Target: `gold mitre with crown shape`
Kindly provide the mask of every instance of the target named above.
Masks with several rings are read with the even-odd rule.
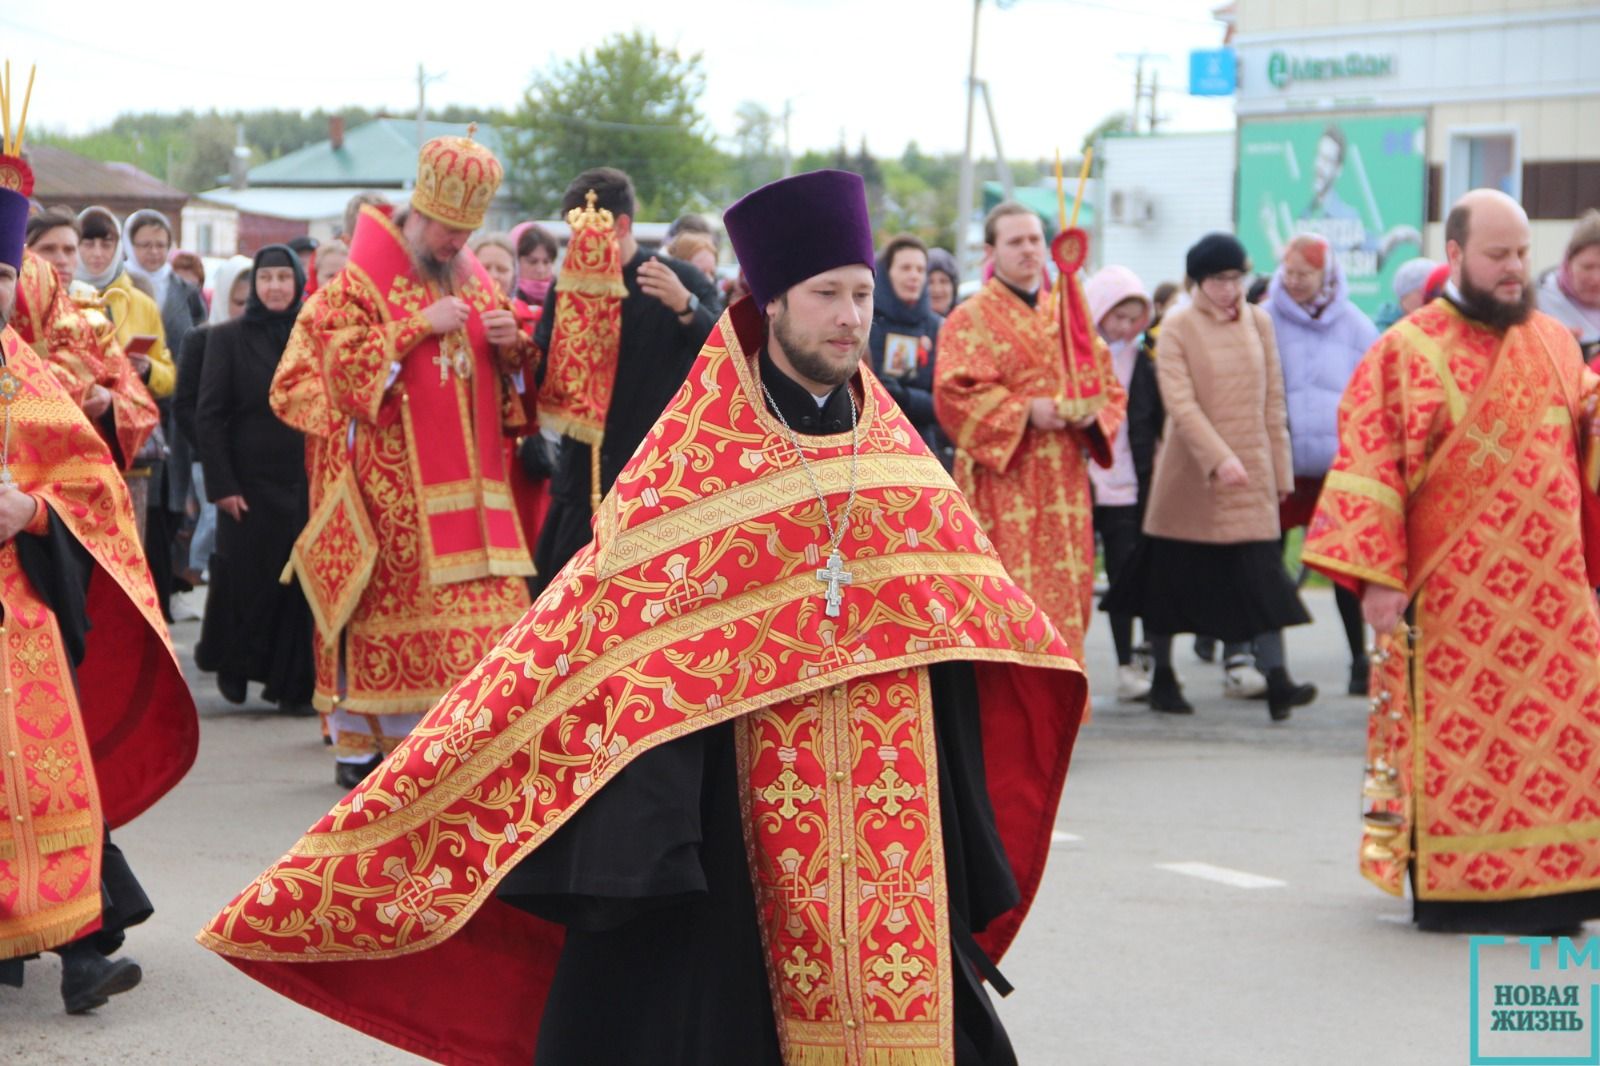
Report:
[[[466,137],[442,136],[428,141],[420,150],[417,178],[411,201],[412,208],[421,214],[451,227],[472,230],[483,225],[486,212],[503,178],[503,168],[492,152],[473,139],[477,127],[475,123],[469,125]]]

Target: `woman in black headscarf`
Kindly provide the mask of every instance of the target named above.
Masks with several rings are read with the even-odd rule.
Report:
[[[196,430],[208,494],[218,507],[218,527],[206,613],[196,654],[197,666],[217,673],[219,691],[232,703],[244,702],[248,681],[263,682],[263,698],[288,713],[309,714],[313,685],[312,630],[309,610],[298,584],[282,585],[278,580],[294,541],[308,519],[308,495],[302,435],[279,420],[268,405],[271,383],[299,310],[306,279],[298,256],[285,245],[270,245],[255,255],[248,306],[240,318],[213,326],[207,339],[196,412]]]

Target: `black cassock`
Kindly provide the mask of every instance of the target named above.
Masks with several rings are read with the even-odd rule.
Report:
[[[601,492],[603,496],[682,384],[720,313],[717,290],[696,267],[661,255],[657,260],[670,267],[701,305],[686,325],[661,302],[641,292],[637,278],[638,267],[653,257],[641,250],[624,268],[623,278],[628,294],[621,302],[619,356],[611,403],[607,412],[601,449]],[[537,574],[531,584],[535,597],[591,538],[591,445],[564,436],[550,483],[551,505],[533,553]],[[559,281],[549,291],[535,337],[539,350],[548,353],[556,314]]]
[[[507,875],[497,890],[503,901],[565,926],[566,938],[543,1015],[535,1061],[540,1066],[591,1063],[613,1066],[782,1066],[741,821],[733,728],[730,721],[666,743],[627,767],[562,828]],[[1017,1061],[975,969],[988,963],[970,936],[1020,901],[986,788],[976,675],[968,662],[929,666],[937,745],[942,826],[954,948],[954,1031],[958,1066],[1011,1066]],[[851,414],[845,388],[837,389],[823,406],[773,367],[763,352],[761,375],[792,427],[806,434],[848,432]]]
[[[249,509],[240,521],[219,510],[216,549],[210,565],[210,589],[195,662],[203,669],[216,672],[224,688],[242,688],[247,681],[263,682],[266,701],[310,702],[314,678],[311,616],[298,583],[278,583],[295,539],[308,520],[308,493],[302,433],[282,423],[269,407],[268,392],[285,344],[274,325],[238,319],[209,328],[201,371],[195,421],[208,498],[214,501],[241,494]]]
[[[86,613],[87,590],[96,568],[92,557],[55,515],[51,514],[46,535],[19,533],[15,538],[19,563],[30,585],[55,615],[70,666],[75,670],[83,659],[90,622]],[[106,829],[102,849],[102,925],[89,941],[106,956],[121,948],[125,930],[150,918],[154,909],[119,848],[112,842]],[[0,960],[0,985],[22,986],[23,958]]]

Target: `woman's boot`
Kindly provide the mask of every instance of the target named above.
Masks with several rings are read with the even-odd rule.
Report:
[[[1277,666],[1268,672],[1267,698],[1269,714],[1273,722],[1289,719],[1292,707],[1305,705],[1314,701],[1317,695],[1317,687],[1310,683],[1296,684],[1289,677],[1285,668]]]
[[[1148,703],[1152,710],[1169,713],[1192,714],[1194,709],[1186,700],[1172,668],[1157,666],[1154,672],[1148,697]]]

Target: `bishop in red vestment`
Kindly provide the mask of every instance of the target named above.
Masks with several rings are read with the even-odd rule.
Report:
[[[340,785],[350,786],[367,774],[527,609],[532,560],[509,489],[504,434],[523,424],[522,408],[508,378],[527,363],[535,349],[466,243],[500,183],[501,169],[494,156],[470,138],[443,137],[424,145],[410,209],[395,218],[365,206],[356,225],[347,266],[307,301],[274,381],[272,403],[280,418],[307,433],[312,515],[292,558],[316,622],[316,708],[329,714]]]

